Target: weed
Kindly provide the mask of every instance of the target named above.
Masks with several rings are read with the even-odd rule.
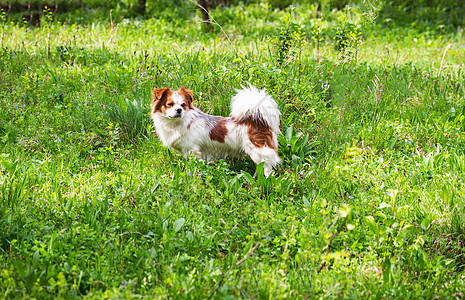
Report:
[[[292,21],[292,10],[286,16],[283,22],[281,29],[277,38],[277,43],[278,51],[276,61],[280,67],[281,66],[288,63],[288,59],[294,60],[296,58],[290,57],[292,53],[297,52],[300,54],[302,43],[302,28],[296,23]]]
[[[312,158],[316,153],[315,146],[318,145],[318,141],[309,142],[309,134],[304,134],[300,132],[294,130],[293,126],[289,126],[284,129],[284,134],[278,137],[280,154],[284,165],[288,165],[293,166],[299,165],[310,162]]]
[[[361,41],[361,34],[358,28],[353,24],[347,21],[347,17],[345,16],[341,19],[341,23],[336,29],[335,35],[334,37],[336,50],[341,54],[341,59],[349,62],[352,60],[356,60],[358,51]]]
[[[120,99],[118,97],[116,102],[112,104],[108,103],[105,112],[106,116],[111,124],[112,130],[114,125],[116,132],[120,139],[124,141],[134,141],[141,137],[148,137],[150,130],[150,121],[148,108],[144,101],[135,99],[132,101],[126,98]]]
[[[321,35],[322,31],[322,22],[321,18],[318,18],[314,20],[314,22],[312,32],[312,39],[316,44],[316,52],[317,60],[319,60],[320,54],[320,45],[323,40]]]

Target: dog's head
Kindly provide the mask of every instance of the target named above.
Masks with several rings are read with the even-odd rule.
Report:
[[[192,103],[193,99],[193,92],[182,87],[178,90],[174,91],[169,88],[156,88],[152,93],[152,104],[151,115],[157,114],[157,113],[166,118],[171,119],[182,118],[187,111],[195,109]]]

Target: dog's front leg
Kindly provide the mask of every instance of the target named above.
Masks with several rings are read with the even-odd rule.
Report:
[[[163,134],[162,142],[165,147],[174,148],[178,148],[179,150],[178,140],[180,139],[181,135],[180,133],[175,131],[171,131],[169,136],[167,133]]]
[[[191,150],[191,151],[194,156],[198,159],[204,161],[204,156],[202,152],[199,147],[196,147]]]
[[[182,151],[180,151],[184,158],[188,159],[189,158],[193,156],[195,158],[203,161],[203,155],[200,149],[201,148],[196,147],[195,148],[189,149],[182,149]]]

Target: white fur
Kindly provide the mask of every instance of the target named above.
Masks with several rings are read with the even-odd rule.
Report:
[[[231,117],[234,117],[238,119],[242,119],[249,116],[260,114],[268,123],[274,132],[278,135],[281,133],[279,127],[280,123],[280,115],[281,115],[276,102],[268,95],[264,89],[259,91],[258,89],[251,85],[247,88],[244,87],[242,90],[236,90],[237,94],[231,99]]]
[[[183,102],[182,96],[174,92],[172,98],[175,104],[164,113],[158,112],[152,113],[152,117],[157,132],[164,146],[180,151],[186,158],[190,153],[203,160],[208,160],[230,156],[238,156],[247,155],[257,164],[264,162],[264,176],[269,176],[275,166],[281,162],[277,152],[277,136],[280,132],[279,127],[280,112],[276,103],[264,90],[258,91],[255,87],[251,86],[238,91],[231,101],[231,117],[221,118],[209,115],[197,109],[183,110],[179,115],[179,111]],[[252,143],[248,135],[248,127],[239,123],[249,117],[258,117],[267,122],[271,129],[275,150],[266,146],[258,148]],[[221,119],[228,131],[223,143],[210,138],[210,132]]]

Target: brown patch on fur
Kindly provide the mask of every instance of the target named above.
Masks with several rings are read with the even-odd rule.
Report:
[[[166,104],[168,100],[171,96],[172,92],[170,88],[156,88],[152,93],[152,109],[151,113],[154,114],[157,112],[161,112],[163,113],[166,109]]]
[[[190,123],[187,125],[187,129],[190,130],[192,124],[196,121],[197,117],[195,116],[194,116]]]
[[[273,134],[271,129],[267,122],[259,116],[258,117],[254,116],[251,116],[244,119],[237,121],[237,124],[244,125],[248,127],[248,135],[250,140],[255,147],[260,148],[266,146],[272,149],[277,149],[277,145],[273,144]]]
[[[210,139],[218,142],[223,143],[225,142],[225,138],[228,133],[228,130],[226,126],[226,118],[223,117],[219,117],[219,121],[218,122],[211,130],[209,134]]]
[[[188,90],[183,87],[181,87],[178,91],[178,92],[185,100],[186,106],[190,109],[194,109],[193,102],[193,92],[190,90]]]

